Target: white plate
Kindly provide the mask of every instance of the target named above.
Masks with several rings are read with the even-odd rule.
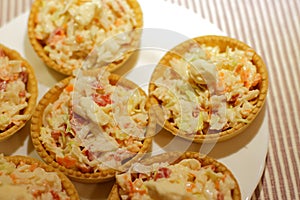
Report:
[[[192,37],[211,34],[220,35],[226,35],[215,26],[191,11],[173,4],[159,0],[139,0],[144,14],[144,28],[142,42],[140,51],[129,59],[125,66],[115,73],[126,74],[126,77],[134,81],[143,88],[147,90],[148,83],[155,64],[167,50],[181,42]],[[242,199],[250,199],[259,181],[264,170],[269,138],[268,120],[266,105],[252,125],[242,134],[230,140],[218,144],[214,146],[190,144],[188,141],[175,137],[163,131],[156,135],[154,139],[153,149],[155,154],[166,151],[178,150],[191,150],[205,153],[223,163],[231,170],[236,177],[240,185],[242,194]],[[58,81],[65,77],[51,69],[46,67],[35,53],[30,45],[27,34],[27,21],[29,12],[26,12],[13,20],[0,29],[0,43],[18,51],[24,57],[29,61],[34,68],[39,84],[39,100],[45,92]],[[36,158],[39,158],[31,142],[29,135],[29,122],[20,132],[7,140],[0,143],[0,152],[6,155],[29,155]],[[102,184],[83,184],[74,182],[82,199],[106,199],[113,184],[113,182]]]

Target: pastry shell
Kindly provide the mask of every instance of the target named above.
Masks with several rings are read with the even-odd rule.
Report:
[[[193,158],[199,161],[204,168],[204,166],[213,165],[215,168],[215,172],[218,172],[229,175],[234,181],[235,183],[235,187],[232,191],[232,199],[236,200],[240,200],[241,198],[241,193],[239,185],[237,180],[233,174],[227,166],[211,157],[203,155],[197,152],[188,152],[190,151],[182,153],[180,152],[169,152],[146,158],[140,162],[142,164],[148,166],[146,165],[151,165],[155,163],[162,163],[166,162],[172,165],[178,163],[182,160],[190,158]],[[108,200],[120,200],[119,189],[120,189],[117,183],[116,182],[113,186],[108,198]]]
[[[73,169],[69,169],[57,163],[54,155],[49,153],[45,148],[39,138],[42,125],[42,118],[43,112],[47,105],[57,100],[60,94],[63,90],[68,84],[70,80],[75,77],[67,77],[58,83],[48,91],[40,101],[37,106],[32,118],[31,129],[31,138],[36,151],[45,162],[50,165],[58,169],[62,172],[66,174],[70,179],[79,182],[88,183],[92,183],[105,182],[114,179],[116,173],[128,169],[132,163],[136,162],[139,160],[149,152],[152,146],[152,136],[155,132],[156,124],[152,120],[151,115],[149,118],[149,124],[147,127],[145,138],[143,141],[143,145],[138,153],[128,161],[121,166],[117,169],[109,169],[98,171],[94,173],[84,173],[78,170]],[[133,88],[137,88],[140,90],[141,94],[146,95],[144,91],[132,82],[118,75],[114,74],[110,74],[109,80],[112,85],[119,84],[126,87]],[[149,111],[150,114],[152,113]]]
[[[66,191],[67,195],[69,196],[71,200],[78,200],[80,199],[77,191],[74,185],[73,184],[65,175],[54,168],[46,164],[41,161],[31,157],[27,156],[16,155],[14,156],[5,156],[4,158],[8,161],[13,163],[17,165],[21,163],[30,164],[38,164],[37,167],[41,167],[42,168],[47,172],[56,172],[60,179],[62,184],[62,188]]]
[[[24,127],[26,123],[30,120],[32,114],[35,108],[36,103],[38,94],[38,90],[37,81],[33,67],[29,64],[29,62],[22,57],[17,51],[9,48],[2,44],[0,44],[0,49],[2,49],[8,58],[12,60],[18,60],[22,61],[23,66],[25,66],[28,73],[28,80],[26,85],[26,89],[31,95],[28,100],[27,102],[28,104],[26,108],[22,111],[24,115],[28,115],[28,118],[17,125],[14,125],[6,130],[2,132],[0,132],[0,141],[3,141],[7,139],[17,132],[23,127]]]
[[[157,86],[152,82],[150,83],[148,88],[149,92],[150,104],[155,107],[159,124],[166,130],[176,136],[178,136],[197,143],[212,143],[224,141],[229,139],[240,134],[253,122],[256,117],[260,112],[265,103],[266,98],[268,89],[268,74],[266,66],[262,58],[249,46],[243,42],[236,39],[224,36],[210,35],[206,36],[200,36],[186,41],[180,44],[169,51],[165,54],[159,62],[157,66],[170,66],[169,62],[173,57],[179,58],[192,46],[196,44],[199,45],[205,44],[207,46],[217,46],[220,48],[220,52],[224,52],[228,46],[233,49],[245,50],[249,50],[255,53],[252,58],[252,62],[256,67],[258,72],[261,76],[261,83],[258,84],[259,93],[258,97],[254,101],[255,108],[251,112],[245,119],[249,123],[240,122],[235,126],[223,131],[217,133],[205,134],[198,135],[188,134],[174,126],[167,120],[163,119],[163,111],[159,108],[160,103],[157,98],[150,94]],[[153,81],[158,77],[152,77]]]
[[[48,54],[44,49],[43,45],[35,36],[36,19],[39,11],[39,8],[42,4],[42,0],[35,0],[32,4],[27,24],[29,41],[33,48],[36,53],[47,66],[62,74],[67,75],[72,75],[74,69],[67,69],[58,64],[57,62],[50,58]],[[143,13],[139,4],[137,0],[126,0],[134,12],[135,15],[136,25],[133,31],[134,38],[135,44],[131,44],[134,48],[138,46],[141,35],[141,29],[143,26]],[[130,51],[124,53],[123,58],[120,60],[109,63],[106,67],[108,71],[112,72],[120,68],[130,57],[134,53],[131,49]]]

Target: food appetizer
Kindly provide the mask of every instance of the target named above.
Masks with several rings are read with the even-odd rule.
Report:
[[[111,200],[131,200],[136,199],[155,200],[164,199],[168,200],[185,199],[193,200],[204,199],[241,199],[240,189],[237,181],[229,169],[221,163],[209,157],[200,155],[199,153],[191,152],[181,153],[173,152],[163,154],[148,158],[134,165],[128,172],[116,175],[116,182],[112,189],[108,199]]]
[[[261,57],[251,48],[242,42],[229,37],[219,36],[202,36],[184,42],[168,52],[164,56],[160,61],[153,73],[149,87],[149,96],[153,105],[159,105],[161,109],[157,109],[158,116],[161,116],[159,122],[164,128],[174,134],[195,142],[214,142],[226,140],[240,133],[248,127],[254,120],[262,108],[264,104],[266,97],[268,85],[268,76],[266,67]]]
[[[30,65],[25,59],[21,57],[19,53],[5,46],[0,44],[0,141],[4,140],[8,138],[21,129],[31,117],[33,111],[36,104],[37,94],[37,83],[33,68]]]
[[[58,168],[74,180],[85,182],[99,182],[113,179],[116,172],[125,170],[127,165],[141,158],[147,153],[151,146],[151,136],[155,130],[155,124],[152,125],[152,121],[148,109],[147,96],[144,91],[132,82],[117,75],[110,73],[102,68],[96,71],[83,71],[75,77],[70,77],[65,79],[56,85],[46,93],[39,103],[32,119],[31,132],[33,143],[37,151],[44,160],[49,164]]]
[[[94,63],[102,66],[106,66],[109,71],[117,70],[131,55],[131,50],[137,47],[140,39],[140,33],[139,29],[143,27],[143,16],[141,8],[136,0],[47,0],[34,0],[28,21],[28,33],[29,39],[35,51],[40,57],[46,65],[63,74],[72,75],[73,70],[82,67],[83,62],[92,51]]]
[[[53,168],[36,159],[26,156],[5,156],[2,154],[0,154],[0,195],[2,200],[20,199],[24,200],[37,199],[46,200],[50,199],[71,200],[79,200],[78,194],[74,186],[70,180],[62,173],[57,171]]]

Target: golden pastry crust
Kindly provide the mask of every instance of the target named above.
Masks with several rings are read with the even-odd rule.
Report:
[[[159,78],[159,74],[163,74],[165,69],[171,68],[170,61],[174,58],[179,59],[183,58],[181,56],[185,54],[191,47],[197,45],[199,46],[204,45],[207,47],[219,47],[221,53],[226,51],[227,48],[236,49],[247,52],[253,53],[251,61],[254,66],[255,66],[260,79],[258,84],[254,88],[259,91],[257,96],[250,102],[254,107],[247,116],[242,119],[232,127],[228,127],[225,129],[216,131],[216,133],[212,132],[206,134],[206,131],[204,131],[200,134],[196,133],[190,133],[182,130],[172,124],[174,120],[170,119],[166,120],[163,116],[163,112],[161,109],[157,109],[158,117],[160,118],[158,121],[166,130],[170,132],[174,135],[179,136],[197,143],[209,142],[213,142],[224,141],[233,137],[239,134],[245,130],[254,120],[258,114],[261,110],[265,102],[268,89],[268,76],[267,69],[261,57],[250,47],[246,44],[242,42],[235,39],[223,36],[200,36],[184,42],[175,47],[170,51],[165,54],[158,64],[156,70],[158,71],[152,76],[152,80]],[[153,95],[153,91],[158,87],[153,80],[149,86],[149,95],[150,101],[152,105],[157,105],[162,106],[162,100],[157,98],[157,96]]]
[[[32,114],[35,107],[38,94],[38,89],[37,82],[34,71],[32,67],[28,62],[28,61],[23,58],[18,52],[5,46],[1,44],[0,45],[0,51],[3,51],[5,55],[6,56],[11,60],[21,61],[23,66],[26,68],[27,77],[26,86],[26,90],[30,95],[30,96],[27,100],[27,104],[26,108],[23,109],[21,114],[25,116],[26,115],[27,116],[26,120],[22,120],[20,123],[16,124],[11,124],[13,125],[9,128],[5,130],[0,132],[0,141],[6,140],[8,138],[17,132],[23,127],[24,127],[27,121],[30,120]]]

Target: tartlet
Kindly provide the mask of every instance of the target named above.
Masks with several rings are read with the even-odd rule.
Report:
[[[73,180],[88,183],[93,183],[107,181],[113,179],[116,172],[124,171],[133,163],[142,158],[151,148],[152,136],[155,131],[155,124],[151,117],[148,109],[147,96],[144,91],[132,82],[115,74],[110,73],[102,69],[95,71],[84,71],[82,75],[78,75],[75,77],[68,77],[57,84],[47,92],[38,104],[32,118],[31,129],[31,137],[35,148],[38,153],[45,162],[60,170]]]
[[[223,141],[232,138],[245,130],[254,120],[262,108],[265,102],[268,88],[268,75],[266,67],[261,57],[250,47],[246,44],[235,39],[223,36],[214,36],[210,35],[197,37],[186,41],[173,48],[163,56],[153,72],[149,86],[149,93],[150,103],[155,106],[159,124],[174,135],[199,143],[209,142],[208,143]]]
[[[7,199],[13,198],[14,199],[30,199],[34,198],[45,199],[55,199],[76,200],[80,200],[76,189],[70,180],[62,173],[58,171],[52,167],[34,158],[27,156],[4,156],[2,153],[0,156],[0,177],[1,181],[0,190],[1,195]]]
[[[21,129],[31,117],[31,116],[36,104],[37,95],[38,91],[37,86],[37,82],[34,71],[31,65],[16,51],[5,46],[0,44],[0,108],[0,142],[8,138]]]
[[[28,34],[31,45],[37,54],[47,66],[65,75],[72,75],[72,70],[82,67],[84,61],[92,51],[93,63],[101,66],[105,66],[111,72],[122,66],[139,44],[141,31],[140,30],[143,26],[143,13],[137,0],[121,0],[115,1],[111,0],[105,1],[98,0],[94,1],[83,1],[79,0],[73,1],[67,1],[53,0],[49,1],[41,0],[35,0],[32,5],[28,22]]]
[[[139,199],[233,199],[237,200],[241,199],[241,194],[239,185],[236,179],[230,170],[225,165],[210,157],[202,155],[196,152],[187,152],[183,153],[177,152],[168,152],[145,159],[133,166],[128,172],[116,175],[116,181],[107,199],[112,200],[124,199],[122,200]]]

